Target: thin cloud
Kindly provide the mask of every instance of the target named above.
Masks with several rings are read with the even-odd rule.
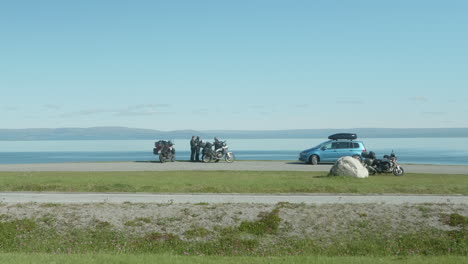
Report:
[[[10,106],[6,106],[1,108],[5,111],[15,111],[20,109],[18,107]]]
[[[67,113],[60,116],[63,117],[70,117],[87,116],[99,114],[106,113],[111,113],[116,112],[115,110],[107,109],[86,109],[88,110],[76,111],[78,112]]]
[[[147,110],[143,111],[123,111],[116,113],[115,112],[115,116],[148,116],[155,115],[163,113],[162,112],[151,110]]]
[[[422,112],[423,115],[438,116],[442,115],[446,115],[448,113],[446,112],[439,112],[435,111],[433,112]]]
[[[365,104],[364,103],[364,102],[360,100],[338,100],[340,101],[336,101],[336,103],[341,104],[359,105]]]
[[[110,114],[116,116],[145,116],[161,114],[164,112],[158,110],[158,108],[169,107],[171,106],[168,104],[143,104],[139,105],[135,105],[129,106],[125,108],[117,108],[113,109],[105,108],[90,109],[64,114],[60,117],[74,117],[95,115],[102,114]]]
[[[157,108],[161,108],[170,107],[170,105],[168,104],[139,104],[141,105],[136,105],[130,106],[126,109],[128,110],[145,109],[151,108],[153,109]]]
[[[264,105],[250,105],[249,108],[254,109],[264,109],[267,107]]]
[[[413,96],[415,97],[410,97],[409,99],[410,101],[421,102],[427,102],[428,100],[428,98],[424,96]]]
[[[207,108],[200,108],[202,109],[197,109],[192,111],[193,114],[207,114],[211,111]]]
[[[53,104],[46,104],[44,105],[43,106],[43,107],[49,109],[53,110],[57,110],[61,109],[61,106]]]

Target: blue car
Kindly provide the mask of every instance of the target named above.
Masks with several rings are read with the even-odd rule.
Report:
[[[362,162],[362,152],[367,152],[363,142],[354,140],[357,138],[356,134],[348,133],[341,133],[329,136],[330,140],[322,143],[315,147],[302,151],[299,156],[299,160],[310,164],[315,165],[319,163],[334,163],[340,158],[344,156],[351,156]]]

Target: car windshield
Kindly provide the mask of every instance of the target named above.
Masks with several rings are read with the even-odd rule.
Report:
[[[326,142],[324,144],[323,142],[314,147],[311,149],[317,149],[322,147]]]

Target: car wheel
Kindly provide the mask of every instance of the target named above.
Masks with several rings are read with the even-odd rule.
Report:
[[[310,164],[315,165],[319,164],[318,163],[318,156],[316,155],[312,155],[310,158]]]
[[[353,155],[352,158],[354,158],[358,160],[358,161],[362,163],[362,159],[360,155]]]

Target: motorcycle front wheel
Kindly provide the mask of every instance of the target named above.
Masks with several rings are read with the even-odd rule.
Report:
[[[398,166],[393,169],[393,174],[396,176],[402,176],[404,173],[404,169],[402,167]]]
[[[161,152],[161,154],[159,154],[159,159],[161,163],[164,163],[166,161],[164,156]]]
[[[225,157],[225,161],[229,163],[231,163],[235,160],[235,156],[234,153],[230,152],[226,153]]]

